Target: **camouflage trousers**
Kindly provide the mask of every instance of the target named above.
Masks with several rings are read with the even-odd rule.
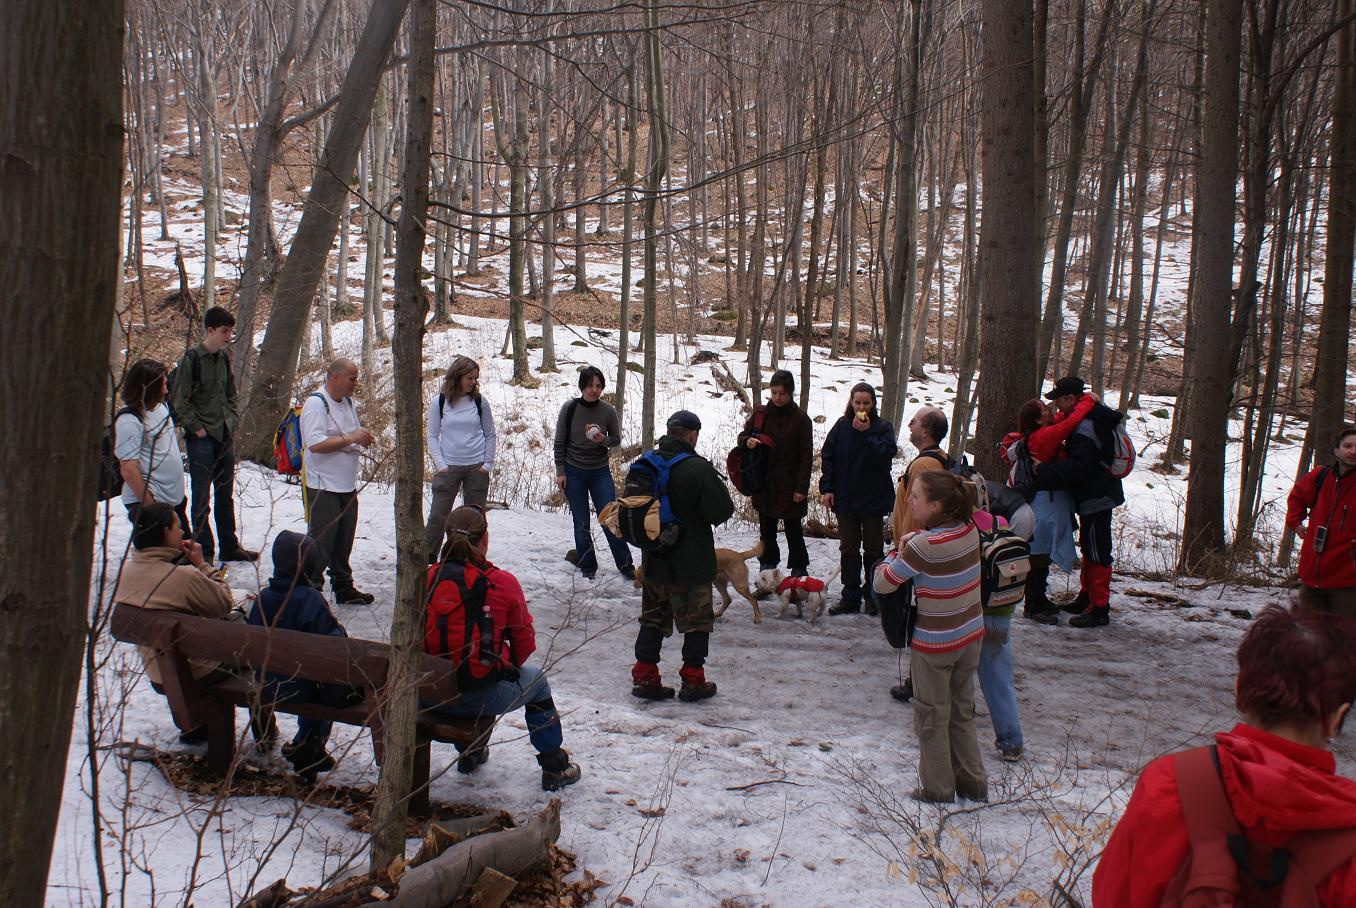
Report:
[[[671,636],[675,626],[681,634],[712,632],[715,619],[711,584],[686,585],[654,584],[647,581],[643,585],[642,598],[642,607],[639,624],[657,629],[665,638]]]

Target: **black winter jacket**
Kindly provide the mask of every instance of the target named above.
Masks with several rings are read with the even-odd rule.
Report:
[[[674,465],[670,471],[667,489],[671,507],[682,527],[677,543],[661,553],[643,552],[644,577],[647,583],[678,585],[710,585],[715,579],[716,565],[712,527],[724,523],[734,514],[734,506],[725,482],[710,462],[698,455],[690,445],[669,435],[660,437],[657,446],[658,453],[667,460],[681,452],[693,455]]]
[[[898,447],[891,422],[877,417],[872,418],[868,429],[860,432],[853,427],[853,418],[845,415],[839,418],[830,430],[821,450],[822,471],[819,486],[821,494],[834,494],[834,514],[853,516],[876,516],[890,513],[894,503],[895,493],[891,475],[891,466]]]

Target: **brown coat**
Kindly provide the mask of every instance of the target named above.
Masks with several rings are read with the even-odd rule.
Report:
[[[769,472],[769,487],[763,492],[750,496],[754,509],[765,516],[799,520],[807,514],[810,479],[813,461],[813,428],[810,420],[793,401],[782,407],[766,406],[761,435],[772,440],[773,452]],[[737,440],[743,446],[753,434],[753,419],[751,415]],[[803,496],[801,502],[795,502],[793,497],[796,492]]]
[[[932,455],[924,456],[920,453],[910,463],[904,475],[900,477],[897,484],[895,502],[891,516],[892,539],[898,540],[903,534],[924,528],[915,522],[908,501],[908,491],[911,481],[920,473],[930,470],[946,470],[945,465]],[[944,454],[940,448],[929,448],[938,451]]]
[[[114,594],[114,601],[147,608],[176,611],[211,618],[225,619],[234,607],[229,586],[206,565],[202,569],[188,565],[177,565],[172,562],[181,553],[173,547],[154,547],[143,550],[134,550],[122,568]],[[159,684],[163,681],[155,662],[156,651],[148,647],[138,647],[151,682]],[[194,661],[192,667],[194,678],[201,678],[217,668],[217,663]]]

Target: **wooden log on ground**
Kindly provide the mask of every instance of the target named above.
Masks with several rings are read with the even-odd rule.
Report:
[[[473,837],[455,845],[438,857],[408,871],[401,878],[397,895],[391,901],[370,903],[364,908],[378,908],[389,905],[405,908],[441,908],[467,896],[486,868],[493,868],[505,876],[518,877],[547,860],[547,845],[557,841],[560,833],[560,800],[554,797],[543,811],[518,828]]]

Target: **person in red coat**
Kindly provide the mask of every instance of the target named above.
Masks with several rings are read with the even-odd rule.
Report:
[[[446,539],[439,562],[429,567],[424,650],[458,663],[458,696],[450,703],[424,703],[426,708],[455,717],[472,718],[499,716],[522,707],[529,740],[537,751],[544,790],[557,790],[580,780],[581,770],[564,748],[560,719],[544,672],[526,661],[536,648],[535,630],[520,583],[510,572],[498,568],[488,560],[489,528],[484,509],[477,505],[464,505],[452,511],[446,522]],[[482,577],[485,582],[483,610],[492,625],[490,638],[459,662],[467,634],[460,588],[473,589]],[[468,775],[488,760],[487,741],[480,741],[460,753],[457,770]],[[429,628],[433,628],[434,645],[430,647]]]
[[[1268,605],[1254,621],[1239,646],[1235,703],[1244,721],[1215,737],[1220,778],[1239,825],[1250,844],[1272,848],[1285,846],[1300,832],[1356,828],[1356,782],[1335,774],[1335,759],[1329,748],[1356,696],[1356,622],[1295,605]],[[1100,860],[1093,879],[1093,905],[1098,908],[1136,908],[1160,905],[1170,883],[1188,859],[1190,848],[1176,776],[1176,755],[1167,755],[1146,766]],[[1356,859],[1349,859],[1317,885],[1320,906],[1356,906]]]
[[[1303,538],[1299,566],[1300,587],[1299,600],[1311,607],[1356,619],[1356,492],[1356,475],[1356,427],[1347,426],[1340,431],[1334,445],[1335,462],[1312,470],[1297,481],[1288,496],[1285,525]]]

